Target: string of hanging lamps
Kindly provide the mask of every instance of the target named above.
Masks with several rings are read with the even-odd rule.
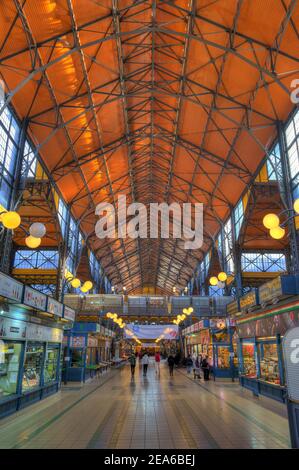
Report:
[[[84,293],[88,293],[93,287],[93,283],[90,281],[85,281],[82,286],[82,284],[79,278],[75,277],[70,271],[66,270],[65,273],[65,279],[74,289],[80,288],[81,292]]]
[[[116,313],[112,313],[108,312],[106,315],[107,318],[111,319],[114,323],[118,324],[118,326],[122,329],[124,328],[126,324],[123,321]]]
[[[177,315],[177,318],[173,320],[173,323],[177,325],[178,325],[182,322],[188,317],[186,316],[190,316],[193,312],[194,311],[193,307],[183,308],[183,314],[181,314]]]
[[[285,235],[286,231],[283,225],[285,225],[290,219],[295,217],[299,215],[299,198],[295,200],[292,209],[288,209],[282,212],[278,215],[271,213],[265,215],[263,219],[263,223],[264,227],[268,229],[271,237],[278,240],[282,239]],[[285,212],[293,212],[283,224],[280,221],[280,215]]]
[[[41,243],[42,239],[46,233],[46,228],[44,224],[39,222],[35,222],[29,226],[29,233],[22,224],[21,216],[15,211],[4,211],[0,213],[0,221],[4,227],[8,230],[14,230],[20,227],[24,231],[26,235],[25,239],[25,243],[28,248],[34,249],[39,247]]]

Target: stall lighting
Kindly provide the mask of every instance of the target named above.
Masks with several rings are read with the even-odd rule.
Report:
[[[81,290],[84,288],[87,291],[91,290],[93,287],[93,283],[91,281],[88,281],[84,282],[84,283]]]
[[[299,199],[296,199],[293,205],[294,210],[298,215],[299,213]]]
[[[9,211],[2,214],[1,220],[4,227],[8,229],[13,230],[19,227],[21,223],[21,218],[19,214],[17,212],[13,211]]]
[[[45,236],[46,232],[46,228],[44,224],[37,222],[35,222],[30,226],[29,231],[30,235],[35,238],[41,238]]]
[[[15,211],[7,211],[5,210],[0,213],[0,221],[3,225],[3,227],[9,230],[14,230],[19,227],[25,232],[27,236],[25,238],[25,243],[28,248],[35,249],[40,246],[42,237],[46,234],[46,229],[45,225],[39,222],[34,222],[29,228],[29,233],[21,224],[22,221],[20,215]]]
[[[270,229],[270,236],[274,239],[280,240],[281,239],[285,236],[285,229],[279,226]]]
[[[41,243],[41,238],[36,238],[30,235],[25,238],[25,240],[26,246],[32,249],[35,249],[39,247]]]
[[[107,312],[106,317],[112,319],[114,323],[118,324],[118,325],[122,330],[126,325],[121,318],[120,319],[116,313]],[[127,331],[125,332],[131,336],[133,336],[133,332],[132,334],[129,330],[125,330]]]
[[[228,277],[226,273],[224,272],[220,272],[218,275],[218,279],[220,282],[224,282],[226,281]]]
[[[77,278],[73,278],[70,283],[72,284],[70,285],[74,288],[79,288],[81,285],[81,281]]]
[[[218,283],[218,278],[214,276],[212,277],[211,277],[209,281],[211,286],[216,286]]]
[[[268,230],[278,227],[280,223],[280,219],[279,218],[276,214],[270,213],[271,214],[267,214],[263,219],[263,224]]]

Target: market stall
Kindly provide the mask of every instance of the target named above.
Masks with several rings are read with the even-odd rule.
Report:
[[[88,379],[93,377],[98,373],[105,371],[110,363],[112,342],[114,332],[97,323],[91,322],[75,322],[72,330],[67,333],[64,338],[64,361],[65,365],[64,369],[63,378],[64,382],[73,381],[84,382]]]
[[[72,319],[64,317],[64,305],[51,298],[3,273],[0,273],[0,298],[1,302],[0,331],[0,418],[7,415],[58,391],[60,386],[61,366],[61,346],[64,328],[71,328]],[[74,310],[68,313],[74,318]]]
[[[238,366],[237,343],[235,332],[234,322],[224,319],[213,319],[209,320],[205,319],[198,322],[188,327],[183,331],[186,354],[206,356],[215,377],[228,378],[234,378],[238,376]]]
[[[259,310],[252,309],[251,313],[241,311],[236,317],[237,332],[240,339],[239,358],[240,381],[241,385],[251,390],[257,395],[262,394],[280,401],[285,401],[285,382],[281,342],[286,331],[290,328],[299,325],[299,302],[298,297],[290,295],[296,293],[298,279],[294,276],[281,276],[259,287],[258,297],[259,301]]]

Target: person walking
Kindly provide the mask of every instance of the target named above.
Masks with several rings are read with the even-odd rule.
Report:
[[[155,373],[160,376],[160,366],[161,358],[160,353],[158,350],[155,354]]]
[[[190,354],[188,354],[188,356],[186,360],[187,373],[190,374],[193,366],[193,362],[192,358]]]
[[[170,353],[169,357],[168,358],[168,364],[170,377],[173,377],[173,373],[175,362],[174,356]]]
[[[204,375],[204,379],[205,381],[209,380],[209,364],[206,356],[204,356],[201,362],[201,367],[203,371]]]
[[[197,376],[198,379],[201,379],[200,371],[200,367],[202,356],[198,355],[195,360],[194,365],[193,374],[194,372],[194,378],[195,380]]]
[[[136,356],[132,351],[130,358],[129,356],[129,361],[131,368],[131,378],[133,378],[135,373],[136,361]]]
[[[141,362],[143,367],[143,375],[144,377],[148,374],[147,373],[149,362],[149,357],[147,353],[145,351],[145,353],[142,358]]]

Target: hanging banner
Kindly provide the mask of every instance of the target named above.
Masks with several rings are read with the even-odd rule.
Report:
[[[0,273],[0,295],[14,301],[20,302],[22,301],[23,285],[23,284],[6,275],[2,273]]]
[[[139,339],[156,339],[163,336],[163,339],[176,339],[178,335],[178,325],[144,325],[128,324],[126,328],[124,333],[126,338],[130,338],[134,335]]]

